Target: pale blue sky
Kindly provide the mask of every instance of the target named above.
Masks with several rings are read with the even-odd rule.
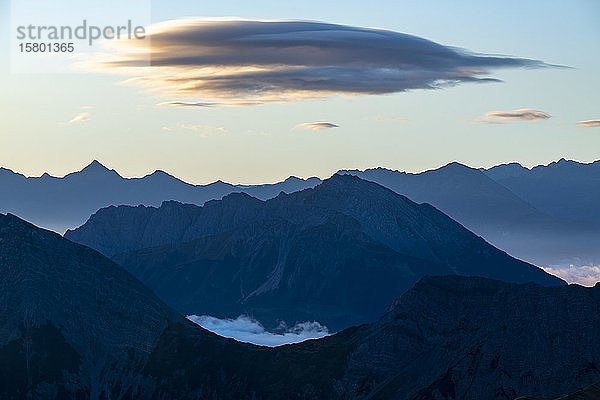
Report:
[[[267,104],[245,107],[179,108],[155,106],[164,99],[134,87],[120,84],[121,77],[90,74],[68,75],[26,75],[9,73],[7,57],[3,57],[0,72],[2,121],[0,127],[0,165],[32,176],[47,171],[58,176],[77,169],[94,158],[128,176],[138,176],[160,168],[193,183],[204,183],[220,179],[237,183],[271,182],[293,175],[326,177],[340,168],[363,168],[380,166],[409,171],[429,169],[456,160],[474,166],[486,166],[515,160],[529,166],[565,157],[585,161],[600,159],[600,128],[584,128],[574,125],[579,120],[600,119],[600,3],[596,1],[459,1],[355,1],[333,2],[229,1],[209,2],[160,0],[152,3],[153,22],[188,16],[232,16],[256,19],[291,19],[324,21],[362,27],[374,27],[412,34],[443,44],[483,53],[515,56],[574,67],[570,69],[522,69],[494,71],[492,76],[502,79],[503,83],[465,84],[438,90],[421,90],[385,95],[337,97],[321,100]],[[490,124],[477,123],[478,117],[488,111],[530,108],[546,111],[552,116],[549,120]],[[297,124],[326,120],[341,127],[322,131],[305,131],[293,129]],[[9,6],[2,0],[2,54],[8,54]],[[90,121],[69,125],[65,123],[81,112],[86,106]],[[203,133],[180,127],[202,125]]]

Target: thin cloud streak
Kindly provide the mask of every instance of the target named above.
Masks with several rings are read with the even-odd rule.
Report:
[[[194,102],[176,101],[172,101],[170,102],[163,102],[156,104],[159,106],[180,107],[211,107],[216,105],[216,103],[200,102]]]
[[[481,116],[478,121],[484,123],[499,123],[497,124],[519,121],[536,121],[549,119],[551,115],[543,111],[526,108],[524,109],[519,109],[507,111],[494,111],[488,112]]]
[[[577,122],[577,125],[581,127],[587,128],[596,127],[600,127],[600,119],[595,119],[597,120],[586,120]]]
[[[214,103],[221,105],[245,105],[319,98],[339,94],[358,95],[393,93],[417,89],[435,89],[467,82],[498,82],[495,78],[488,76],[491,70],[502,68],[541,68],[550,66],[538,60],[477,54],[442,45],[416,36],[391,31],[315,22],[294,21],[211,20],[192,18],[159,23],[149,29],[149,41],[126,40],[105,53],[87,61],[87,68],[132,76],[128,83],[139,85],[160,96],[175,99],[166,103],[175,106],[203,106]]]
[[[91,114],[87,112],[81,112],[67,122],[67,125],[71,125],[86,122],[90,120],[91,118]]]
[[[294,129],[298,129],[316,131],[324,130],[328,129],[337,128],[339,127],[339,125],[329,122],[310,122],[306,123],[303,123],[296,125]]]

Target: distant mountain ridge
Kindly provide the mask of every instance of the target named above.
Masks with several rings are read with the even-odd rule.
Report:
[[[547,165],[526,168],[516,163],[506,164],[487,169],[474,169],[455,162],[433,170],[413,174],[381,168],[365,170],[341,170],[340,174],[352,174],[383,185],[418,202],[430,203],[493,244],[515,256],[540,265],[600,265],[600,209],[596,200],[600,195],[600,161],[587,164],[562,159]],[[242,192],[263,200],[275,197],[281,192],[289,193],[313,187],[321,183],[319,178],[302,179],[291,177],[280,183],[261,185],[233,185],[219,181],[206,185],[190,185],[162,171],[157,171],[142,178],[123,178],[116,172],[95,161],[81,171],[57,179],[46,174],[38,178],[29,178],[0,167],[0,212],[11,212],[41,226],[60,232],[80,226],[98,209],[112,205],[144,205],[159,206],[162,202],[171,200],[192,204],[201,205],[210,200],[220,199],[227,194]]]
[[[114,259],[149,286],[162,298],[182,313],[232,317],[244,313],[252,315],[266,325],[274,326],[279,319],[291,323],[307,320],[317,320],[336,330],[374,320],[388,303],[422,276],[456,274],[482,276],[516,282],[534,282],[550,285],[565,283],[534,266],[515,259],[492,246],[428,204],[418,204],[378,184],[347,175],[335,175],[316,187],[262,201],[245,194],[234,194],[207,203],[202,207],[166,201],[160,208],[120,206],[101,209],[83,226],[65,234],[68,239],[91,247]]]
[[[600,161],[589,164],[561,160],[546,166],[540,166],[529,169],[515,163],[494,167],[488,170],[471,168],[458,163],[452,163],[440,168],[414,174],[380,168],[363,170],[343,170],[337,173],[354,175],[383,185],[418,202],[430,203],[495,245],[515,256],[540,265],[570,264],[577,259],[591,264],[600,263],[600,206],[596,200],[600,195]]]
[[[78,172],[71,173],[61,178],[51,176],[46,173],[39,177],[28,177],[0,167],[0,212],[10,212],[40,226],[62,233],[68,229],[82,225],[98,209],[112,205],[160,205],[163,201],[174,200],[186,203],[202,205],[208,200],[219,199],[230,193],[244,192],[261,199],[273,198],[281,192],[288,193],[315,186],[321,182],[318,178],[303,179],[290,177],[280,183],[255,185],[235,185],[219,181],[205,185],[191,185],[163,171],[158,170],[141,178],[124,178],[115,171],[95,160]]]
[[[563,158],[546,166],[538,166],[528,169],[516,164],[509,164],[501,165],[485,170],[486,174],[543,212],[569,221],[590,222],[600,225],[600,207],[597,200],[600,195],[600,161],[587,164],[583,164]]]
[[[600,325],[600,285],[587,289],[576,285],[548,287],[461,276],[425,277],[395,300],[378,322],[346,330],[327,338],[276,348],[261,348],[218,337],[183,319],[134,278],[99,253],[11,216],[0,214],[0,333],[0,397],[8,399],[34,398],[39,399],[85,398],[96,399],[199,399],[248,400],[389,399],[402,400],[515,398],[521,396],[542,400],[573,393],[573,400],[598,393],[596,384],[600,381],[600,342],[596,340]]]

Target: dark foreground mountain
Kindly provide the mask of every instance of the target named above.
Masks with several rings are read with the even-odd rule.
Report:
[[[193,185],[182,181],[162,171],[158,171],[141,178],[123,178],[115,170],[111,170],[95,161],[83,169],[60,178],[45,174],[40,177],[28,177],[0,167],[0,212],[10,212],[40,226],[62,233],[67,229],[76,227],[84,223],[92,213],[103,207],[126,204],[160,205],[163,201],[172,200],[201,205],[208,200],[219,199],[228,194],[236,192],[246,192],[257,198],[266,199],[274,197],[282,191],[287,193],[314,186],[320,182],[318,178],[302,179],[291,177],[277,184],[254,185],[234,185],[219,181],[206,185]]]
[[[516,282],[535,282],[546,285],[559,285],[565,283],[534,266],[515,259],[490,245],[430,205],[420,205],[379,185],[350,176],[336,175],[315,188],[277,197],[266,202],[241,194],[227,196],[222,201],[210,201],[203,207],[168,202],[159,207],[113,207],[100,210],[83,226],[66,234],[69,239],[89,246],[111,257],[145,283],[170,305],[185,314],[207,314],[219,317],[235,317],[243,313],[251,315],[266,326],[275,326],[282,320],[292,324],[299,321],[316,320],[335,330],[375,320],[390,302],[422,276],[455,274],[481,276]]]
[[[380,168],[361,171],[357,170],[339,171],[378,183],[408,197],[413,201],[431,204],[496,246],[519,258],[541,265],[568,265],[578,259],[584,262],[600,262],[600,208],[595,200],[600,194],[600,163],[582,164],[572,161],[561,160],[560,162],[528,169],[516,164],[503,165],[486,170],[478,170],[455,162],[437,169],[414,174]]]
[[[174,312],[131,275],[97,252],[69,241],[54,233],[37,228],[13,216],[0,214],[0,359],[0,399],[7,399],[151,399],[177,398],[184,399],[258,399],[319,398],[324,391],[331,392],[334,371],[339,372],[344,367],[340,359],[348,350],[344,334],[334,341],[314,343],[302,348],[288,348],[277,351],[240,343],[219,337],[197,326]]]
[[[327,338],[273,349],[238,343],[212,334],[190,323],[167,307],[134,278],[97,252],[35,227],[15,217],[0,216],[0,399],[61,399],[65,398],[118,399],[383,399],[513,399],[521,395],[544,399],[575,392],[600,380],[600,342],[596,339],[600,326],[600,286],[589,288],[574,286],[543,287],[535,284],[512,284],[480,278],[450,277],[424,278],[392,304],[384,316],[376,323],[347,330]]]
[[[562,396],[555,400],[595,400],[600,399],[600,383],[591,385],[570,395]]]
[[[0,344],[0,399],[48,398],[123,398],[145,388],[146,383],[138,371],[147,362],[164,332],[172,325],[186,324],[184,319],[172,311],[135,278],[112,262],[91,249],[69,242],[57,234],[39,229],[11,215],[0,215]],[[208,341],[213,336],[206,334]]]
[[[549,399],[572,393],[574,399],[596,398],[597,387],[589,386],[600,380],[600,344],[597,340],[597,331],[600,327],[600,286],[586,288],[577,286],[545,287],[533,284],[514,284],[473,277],[448,276],[424,278],[399,298],[376,323],[346,330],[330,337],[275,349],[262,358],[257,358],[252,367],[260,376],[263,361],[272,361],[271,357],[277,357],[279,370],[272,376],[287,376],[282,383],[270,385],[286,393],[285,398],[432,400],[467,399],[514,399],[523,396],[533,399]],[[176,332],[161,338],[172,353],[188,355],[183,362],[169,354],[156,353],[153,360],[155,371],[182,369],[179,377],[181,386],[192,388],[196,382],[194,352],[203,347],[187,337],[182,341]],[[177,397],[179,387],[168,394]],[[295,395],[298,387],[302,388],[301,397]],[[268,378],[259,385],[268,384]],[[299,366],[310,367],[298,370]]]

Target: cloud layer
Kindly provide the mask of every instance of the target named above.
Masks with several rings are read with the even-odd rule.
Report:
[[[329,122],[311,122],[307,123],[303,123],[298,125],[296,125],[295,129],[299,129],[317,131],[326,129],[337,128],[339,127],[339,125]]]
[[[595,119],[597,120],[586,120],[577,122],[577,125],[583,127],[587,128],[592,127],[600,127],[600,119]]]
[[[583,265],[579,266],[575,265],[565,266],[543,267],[544,270],[549,273],[557,276],[570,283],[577,283],[584,286],[593,286],[598,282],[600,282],[600,265]]]
[[[506,111],[493,111],[485,113],[484,115],[480,117],[479,121],[485,123],[504,123],[518,121],[528,121],[545,120],[551,118],[550,114],[543,111],[526,108],[525,109],[521,109]]]
[[[257,321],[247,316],[242,315],[234,319],[221,319],[206,315],[199,316],[193,315],[186,317],[193,322],[212,332],[224,337],[232,338],[241,342],[252,343],[258,345],[273,347],[288,344],[301,342],[310,339],[322,338],[329,335],[328,329],[317,322],[309,322],[299,323],[292,327],[281,326],[282,333],[274,333],[266,331],[264,327]]]
[[[149,41],[125,41],[111,48],[110,52],[92,62],[92,66],[113,72],[121,72],[133,76],[129,81],[146,87],[168,98],[171,105],[192,105],[210,103],[246,105],[268,102],[318,98],[335,94],[378,94],[400,92],[415,89],[432,89],[465,82],[486,82],[498,80],[489,76],[489,71],[498,68],[537,68],[548,66],[540,61],[518,58],[477,54],[446,46],[415,36],[391,31],[314,22],[286,21],[211,20],[193,18],[163,22],[149,28]]]

